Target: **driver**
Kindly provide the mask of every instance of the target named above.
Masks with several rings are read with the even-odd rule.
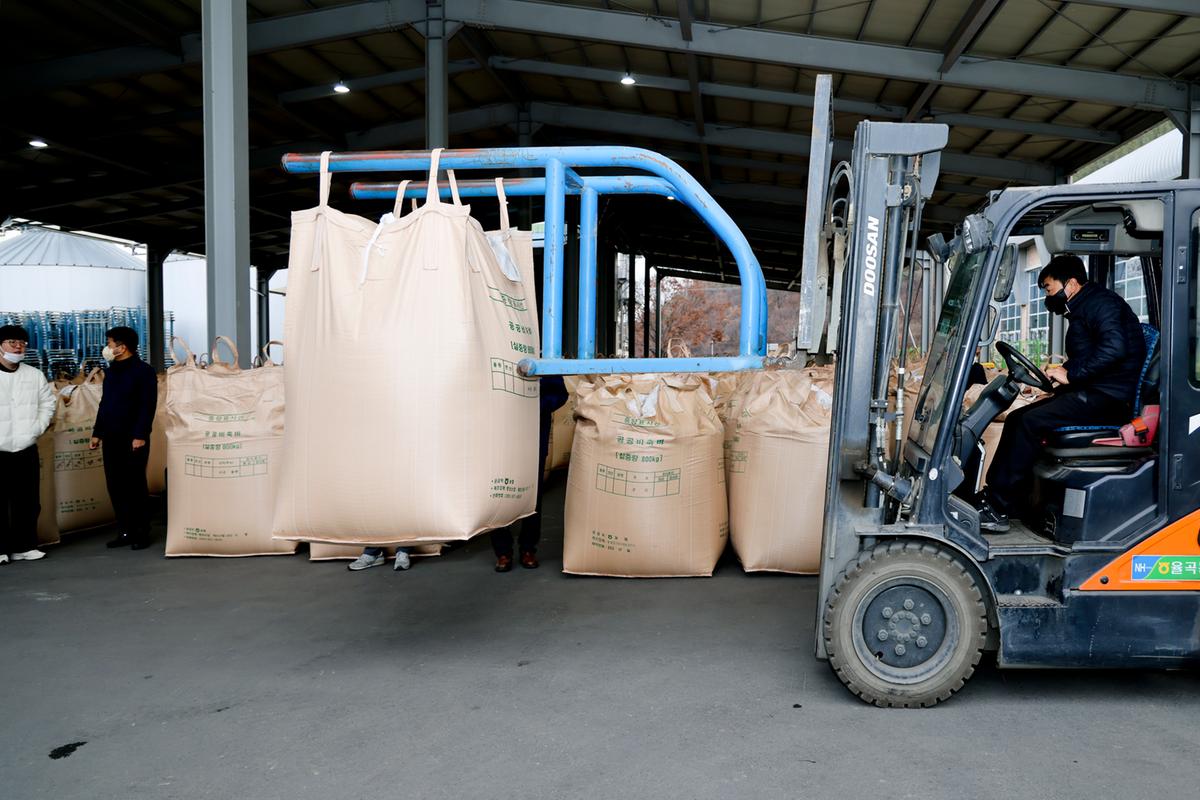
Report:
[[[1066,361],[1045,369],[1045,375],[1057,384],[1053,395],[1008,414],[987,478],[987,486],[977,501],[981,528],[995,532],[1009,531],[1009,516],[1020,510],[1020,499],[1028,494],[1026,484],[1045,436],[1059,427],[1085,425],[1124,425],[1136,414],[1132,406],[1146,356],[1145,342],[1140,322],[1126,301],[1114,292],[1088,281],[1082,260],[1076,255],[1057,255],[1039,272],[1038,285],[1045,293],[1045,305],[1049,312],[1065,316],[1069,322],[1066,334]]]

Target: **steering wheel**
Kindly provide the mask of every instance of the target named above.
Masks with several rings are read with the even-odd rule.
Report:
[[[1055,386],[1036,364],[1023,353],[1004,340],[996,340],[993,345],[1005,360],[1008,367],[1010,377],[1020,383],[1039,389],[1044,392],[1053,392]]]

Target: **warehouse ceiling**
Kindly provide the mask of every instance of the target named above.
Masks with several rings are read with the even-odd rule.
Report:
[[[446,18],[464,23],[449,43],[451,147],[513,146],[522,119],[532,125],[534,145],[608,143],[640,145],[671,155],[702,181],[743,227],[776,285],[786,285],[797,269],[815,76],[833,73],[836,157],[846,158],[856,124],[865,119],[945,122],[952,129],[938,190],[926,215],[930,227],[948,227],[995,188],[1051,182],[1165,119],[1183,120],[1200,71],[1200,5],[1194,0],[902,0],[577,0],[549,3],[515,0],[445,0]],[[204,250],[200,0],[42,0],[3,3],[5,108],[0,128],[1,214],[195,252]],[[314,180],[282,173],[278,156],[287,151],[421,148],[424,134],[424,0],[248,0],[252,262],[261,267],[285,266],[290,211],[315,204]],[[710,234],[661,199],[618,198],[607,204],[603,225],[622,244],[666,263],[719,274],[723,268]],[[350,200],[341,179],[340,207],[376,214],[377,207]],[[352,91],[334,93],[338,80]]]

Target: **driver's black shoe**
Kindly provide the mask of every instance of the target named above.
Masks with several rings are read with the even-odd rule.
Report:
[[[981,529],[995,533],[1004,533],[1010,531],[1011,527],[1008,516],[995,509],[984,496],[980,495],[976,500],[975,507],[979,514],[980,524]]]

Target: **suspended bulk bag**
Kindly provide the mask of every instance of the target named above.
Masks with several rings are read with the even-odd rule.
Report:
[[[818,374],[805,370],[782,370],[753,374],[736,397],[737,418],[731,420],[727,454],[731,541],[746,571],[775,571],[806,574],[819,572],[832,400],[832,384]]]
[[[722,426],[714,411],[710,379],[699,375],[600,376],[580,384],[577,400],[576,429],[568,477],[565,516],[564,571],[569,573],[631,577],[710,576],[726,544],[728,523],[722,454]]]
[[[284,419],[284,385],[282,368],[266,359],[260,369],[240,370],[235,345],[221,336],[234,354],[232,363],[220,362],[214,349],[212,366],[202,370],[184,343],[186,358],[167,372],[166,417],[168,495],[169,499],[166,556],[245,556],[295,553],[296,543],[273,540],[270,532],[281,457]]]
[[[102,372],[95,368],[82,383],[66,386],[59,396],[54,425],[54,466],[57,527],[62,534],[111,523],[115,517],[105,482],[102,447],[91,451],[89,447],[103,390]]]
[[[277,537],[312,541],[392,544],[466,539],[482,531],[505,526],[535,511],[539,415],[538,382],[518,375],[518,361],[539,354],[530,239],[505,230],[490,239],[458,199],[452,174],[453,204],[440,202],[436,183],[439,152],[434,150],[425,205],[397,219],[405,185],[401,184],[394,213],[377,223],[329,208],[328,154],[322,154],[320,205],[293,215],[285,330],[289,348],[285,371],[288,396],[283,479],[273,524]],[[496,250],[504,251],[514,263],[502,268]]]

